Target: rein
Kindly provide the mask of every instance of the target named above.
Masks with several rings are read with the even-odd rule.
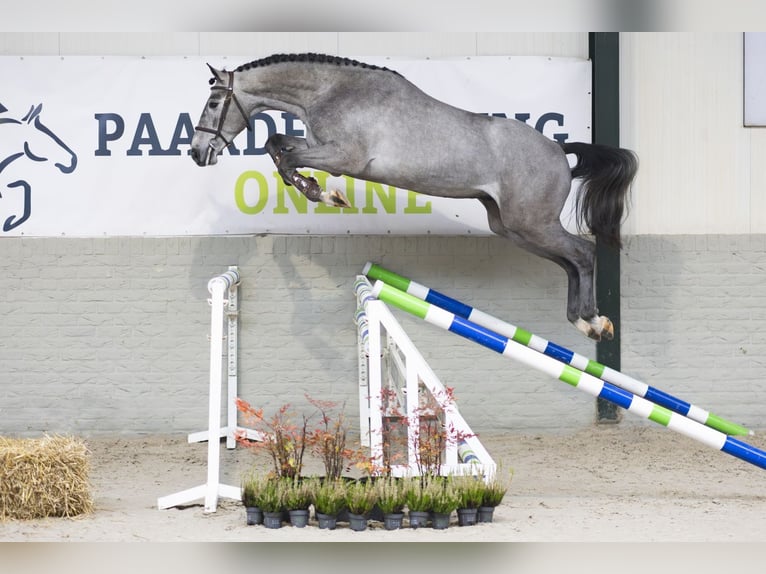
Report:
[[[249,118],[239,101],[234,92],[233,83],[234,73],[228,70],[228,86],[212,86],[210,90],[226,90],[224,101],[218,124],[216,129],[203,126],[195,126],[195,130],[213,134],[214,136],[209,143],[209,149],[208,153],[218,152],[219,150],[214,147],[213,142],[219,137],[224,143],[226,148],[232,142],[225,138],[222,131],[231,102],[233,101],[239,111],[244,119],[248,130],[251,130]]]

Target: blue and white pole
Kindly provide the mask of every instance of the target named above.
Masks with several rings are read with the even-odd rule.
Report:
[[[372,280],[381,280],[398,289],[425,301],[431,303],[535,350],[605,381],[609,382],[630,392],[687,417],[729,435],[753,435],[752,431],[740,425],[727,420],[602,364],[481,311],[375,264],[368,262],[362,272]]]
[[[528,347],[435,305],[417,298],[377,279],[373,287],[372,294],[382,301],[399,308],[434,325],[454,333],[547,374],[591,395],[611,402],[633,414],[655,422],[709,446],[757,466],[766,469],[766,453],[750,445],[632,393]]]

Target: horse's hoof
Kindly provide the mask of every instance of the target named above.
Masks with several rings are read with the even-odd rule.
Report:
[[[320,197],[320,201],[330,206],[336,207],[347,208],[352,207],[346,196],[339,190],[333,190],[329,191],[323,191]]]
[[[589,320],[578,318],[575,323],[575,327],[592,340],[598,341],[605,340],[612,340],[614,336],[614,328],[612,323],[607,317],[601,316],[597,316]]]
[[[608,340],[612,340],[614,337],[614,328],[612,322],[606,317],[600,317],[602,324],[602,328],[601,335],[602,339]]]

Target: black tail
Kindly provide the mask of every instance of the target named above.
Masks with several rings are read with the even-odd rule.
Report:
[[[629,190],[638,168],[638,160],[634,152],[625,149],[596,144],[574,142],[561,144],[565,154],[573,154],[577,156],[577,164],[571,169],[572,177],[582,179],[581,188],[577,200],[577,210],[580,219],[580,223],[584,223],[597,238],[610,245],[621,247],[620,228]]]

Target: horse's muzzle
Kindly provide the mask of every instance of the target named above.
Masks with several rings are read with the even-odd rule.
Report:
[[[204,147],[193,147],[191,151],[191,156],[197,165],[203,167],[210,165],[214,165],[217,161],[218,152],[211,146],[206,146]]]

